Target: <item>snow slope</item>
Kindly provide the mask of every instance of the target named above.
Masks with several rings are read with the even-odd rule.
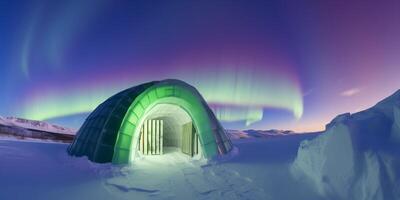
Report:
[[[400,144],[399,140],[400,130],[400,90],[394,94],[369,109],[353,114],[346,113],[338,116],[327,125],[324,133],[312,140],[303,141],[298,151],[298,155],[291,168],[292,174],[299,180],[307,182],[313,185],[318,194],[328,199],[352,199],[373,200],[386,199],[400,199]]]

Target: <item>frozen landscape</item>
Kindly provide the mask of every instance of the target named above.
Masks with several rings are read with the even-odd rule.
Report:
[[[140,1],[86,0],[21,0],[17,1],[5,0],[0,3],[0,200],[193,200],[400,200],[400,0],[330,0],[264,0]]]
[[[234,140],[236,148],[226,160],[211,161],[193,160],[185,155],[178,153],[155,157],[150,157],[135,163],[131,166],[114,166],[110,164],[98,164],[92,163],[85,158],[70,157],[66,152],[67,144],[10,141],[0,140],[0,155],[3,160],[0,167],[1,187],[0,199],[27,199],[33,196],[39,199],[150,199],[212,199],[291,199],[301,197],[305,199],[318,199],[315,193],[306,185],[293,179],[290,173],[290,164],[295,158],[299,142],[304,139],[310,139],[315,136],[301,135],[284,138],[264,139],[250,139]],[[286,192],[288,187],[298,190],[291,193]]]
[[[70,157],[66,152],[68,144],[56,143],[44,143],[37,141],[11,141],[6,138],[0,141],[0,156],[2,160],[0,167],[0,199],[303,199],[307,200],[320,199],[352,199],[373,200],[386,199],[393,200],[400,199],[400,90],[371,108],[358,113],[340,115],[327,124],[325,132],[310,134],[298,134],[286,131],[229,131],[235,149],[227,156],[208,161],[192,159],[180,153],[172,153],[161,156],[154,156],[143,158],[131,165],[94,164],[84,158]]]

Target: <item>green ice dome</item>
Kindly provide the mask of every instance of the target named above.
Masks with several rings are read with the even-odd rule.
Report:
[[[120,92],[111,97],[98,106],[88,117],[78,132],[73,142],[68,149],[68,154],[76,156],[87,156],[90,161],[101,163],[111,162],[118,164],[129,163],[139,156],[163,155],[171,147],[190,156],[200,155],[206,158],[210,158],[217,155],[227,154],[232,148],[232,144],[225,131],[199,92],[191,85],[179,80],[167,80],[150,82],[133,87]]]

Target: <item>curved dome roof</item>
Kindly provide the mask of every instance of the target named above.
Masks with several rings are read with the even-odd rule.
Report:
[[[192,86],[180,80],[168,79],[167,80],[150,82],[133,87],[120,92],[111,97],[98,106],[88,117],[78,132],[73,142],[68,149],[69,155],[80,156],[87,156],[89,160],[102,163],[108,162],[119,163],[128,163],[131,158],[131,154],[136,148],[136,144],[139,136],[138,131],[147,113],[155,106],[159,104],[174,104],[184,109],[189,115],[193,121],[197,131],[202,149],[203,155],[207,158],[217,155],[226,153],[230,151],[232,147],[231,143],[224,130],[207,104],[198,91]]]

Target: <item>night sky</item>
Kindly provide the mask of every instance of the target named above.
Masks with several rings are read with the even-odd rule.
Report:
[[[215,1],[132,1],[92,0],[54,1],[52,0],[18,1],[0,1],[0,72],[1,76],[0,93],[0,115],[54,121],[62,125],[78,126],[87,114],[108,97],[119,91],[144,82],[169,78],[181,79],[197,87],[226,128],[245,129],[290,129],[298,131],[322,130],[325,124],[337,115],[346,112],[355,112],[369,107],[400,88],[400,0],[375,1],[363,0],[315,0]]]

